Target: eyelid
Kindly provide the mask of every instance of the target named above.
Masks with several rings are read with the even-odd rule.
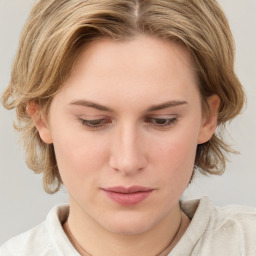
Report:
[[[91,118],[85,118],[87,119],[80,117],[78,117],[78,119],[82,124],[84,126],[89,129],[97,129],[95,130],[103,128],[111,123],[113,121],[109,118],[104,117],[102,118],[95,118],[89,119]],[[93,124],[94,123],[96,124]]]
[[[168,129],[173,126],[174,126],[178,119],[178,115],[150,115],[145,117],[144,121],[147,125],[160,130],[164,130]],[[97,117],[93,115],[91,116],[86,115],[88,116],[77,116],[77,118],[82,124],[84,126],[88,129],[93,130],[99,130],[107,127],[113,122],[112,118],[108,117]],[[92,117],[94,118],[89,118]]]
[[[157,121],[163,120],[168,121],[172,121],[177,119],[177,117],[171,117],[167,118],[163,117],[147,117],[146,120],[159,120]]]
[[[178,115],[176,114],[150,114],[146,116],[146,118],[157,119],[155,120],[160,119],[173,119],[178,117]]]
[[[152,116],[150,116],[146,117],[145,122],[146,122],[148,126],[153,126],[153,127],[158,129],[163,130],[167,129],[173,126],[178,121],[178,117],[174,115],[171,115],[171,117],[157,116],[158,117]],[[156,123],[160,121],[163,121],[163,123]]]

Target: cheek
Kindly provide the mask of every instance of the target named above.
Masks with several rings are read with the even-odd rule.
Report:
[[[185,183],[189,181],[193,171],[196,152],[197,146],[197,139],[196,132],[192,132],[188,130],[189,131],[180,131],[174,134],[169,137],[162,143],[154,144],[156,145],[154,153],[155,157],[154,160],[155,164],[161,165],[160,170],[162,170],[162,176],[168,183],[171,179],[173,183],[178,182],[185,182]]]
[[[101,170],[104,163],[108,157],[106,148],[105,143],[100,140],[94,140],[92,136],[85,136],[85,132],[72,134],[70,133],[61,132],[53,136],[53,141],[55,150],[56,158],[60,173],[64,184],[69,188],[69,184],[74,184],[71,186],[75,186],[82,187],[81,182],[86,183],[90,182],[95,178],[97,174],[97,170]]]

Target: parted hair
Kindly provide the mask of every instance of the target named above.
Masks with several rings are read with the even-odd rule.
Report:
[[[206,174],[223,174],[227,158],[227,152],[232,152],[232,150],[222,137],[222,132],[226,122],[232,119],[239,114],[243,106],[245,98],[242,87],[234,71],[234,44],[232,34],[226,18],[218,3],[214,0],[40,0],[35,3],[23,29],[16,57],[12,69],[11,78],[8,86],[1,98],[4,107],[8,109],[16,109],[17,117],[15,128],[20,131],[26,154],[26,160],[28,167],[38,173],[43,173],[43,181],[45,192],[52,193],[57,192],[62,183],[55,157],[54,144],[47,144],[42,141],[34,124],[27,112],[27,106],[29,102],[36,102],[46,116],[53,97],[59,91],[70,74],[82,50],[89,43],[106,37],[115,40],[128,40],[139,34],[145,34],[172,41],[184,45],[190,52],[193,58],[194,69],[198,77],[198,87],[201,95],[203,112],[207,114],[207,98],[216,93],[221,101],[218,114],[218,127],[215,133],[208,142],[198,145],[195,161],[195,168]]]

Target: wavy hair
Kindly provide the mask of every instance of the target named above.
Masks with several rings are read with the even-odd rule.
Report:
[[[234,71],[234,42],[227,20],[216,0],[60,0],[39,0],[35,4],[22,31],[19,46],[12,70],[10,82],[1,99],[4,106],[8,109],[16,108],[17,116],[16,129],[21,132],[26,154],[27,166],[37,173],[43,173],[43,181],[45,192],[52,193],[57,192],[62,183],[55,157],[53,144],[45,144],[41,139],[26,109],[29,102],[37,102],[46,115],[54,95],[59,91],[70,74],[81,51],[89,43],[106,37],[115,40],[127,40],[139,34],[145,34],[176,42],[185,46],[191,53],[198,78],[198,86],[201,94],[203,111],[207,111],[207,98],[214,93],[220,97],[221,102],[218,115],[218,129],[209,141],[198,146],[195,162],[195,168],[206,174],[222,174],[225,168],[226,158],[226,153],[233,151],[222,139],[222,129],[226,123],[240,113],[245,99],[242,87]]]

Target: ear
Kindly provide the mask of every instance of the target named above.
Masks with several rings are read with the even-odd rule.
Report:
[[[216,95],[214,94],[207,99],[207,104],[208,102],[209,109],[202,120],[202,123],[198,139],[198,144],[202,144],[210,140],[215,131],[217,126],[218,112],[220,104],[220,98]]]
[[[27,109],[26,109],[28,114],[31,118],[32,119],[35,126],[38,131],[41,138],[45,143],[50,144],[53,142],[52,139],[50,130],[49,126],[45,117],[44,117],[39,105],[36,103],[32,101],[27,104]]]

